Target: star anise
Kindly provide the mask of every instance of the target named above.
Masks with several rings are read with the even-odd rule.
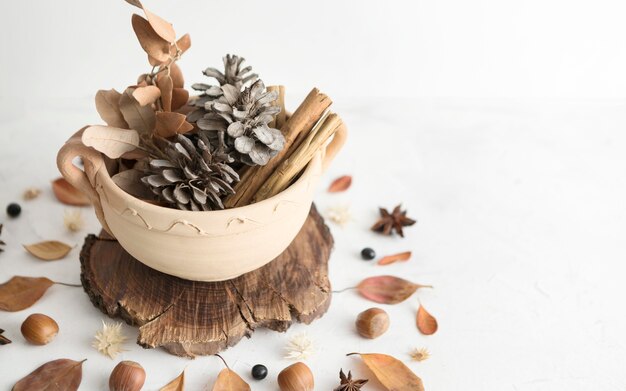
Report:
[[[386,208],[379,208],[381,218],[370,228],[374,231],[381,232],[386,235],[391,235],[394,230],[402,237],[404,237],[403,232],[403,226],[410,226],[416,223],[416,221],[406,216],[407,210],[401,211],[401,205],[397,205],[390,214]]]
[[[340,379],[341,381],[339,386],[334,389],[334,391],[356,391],[360,390],[362,386],[366,384],[368,381],[367,379],[353,380],[352,378],[351,371],[349,371],[347,377],[344,373],[342,369],[340,371]]]

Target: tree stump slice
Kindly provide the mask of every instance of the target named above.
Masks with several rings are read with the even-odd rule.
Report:
[[[249,337],[256,328],[263,327],[282,332],[286,331],[294,321],[309,324],[327,311],[331,300],[331,290],[328,275],[328,262],[333,245],[333,237],[313,204],[305,224],[292,243],[281,255],[263,267],[228,281],[212,282],[189,281],[162,273],[146,266],[132,257],[113,239],[103,234],[99,237],[91,234],[87,236],[80,255],[82,284],[92,303],[110,317],[119,317],[129,324],[139,326],[138,344],[145,348],[163,347],[172,354],[189,357],[214,354],[238,343],[244,336]]]

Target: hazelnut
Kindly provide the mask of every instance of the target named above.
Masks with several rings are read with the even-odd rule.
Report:
[[[361,312],[357,317],[356,322],[356,328],[358,333],[365,338],[374,339],[382,335],[388,330],[390,322],[388,314],[382,309],[374,307]]]
[[[54,339],[58,333],[59,329],[58,324],[50,317],[43,314],[35,313],[28,316],[21,326],[21,332],[25,339],[29,342],[36,345],[46,345]]]
[[[314,387],[314,378],[312,373],[308,366],[301,362],[297,362],[281,371],[278,376],[278,383],[281,391],[313,391]]]
[[[132,361],[123,361],[118,363],[111,373],[109,380],[109,391],[140,391],[144,384],[146,377],[146,372],[140,364]]]

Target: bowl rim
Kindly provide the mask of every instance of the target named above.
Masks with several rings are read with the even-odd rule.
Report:
[[[268,206],[283,198],[286,194],[294,192],[297,187],[303,186],[304,182],[309,180],[309,177],[317,176],[321,176],[322,172],[322,151],[318,151],[308,163],[299,178],[285,189],[273,196],[263,200],[246,205],[232,208],[206,211],[193,211],[171,208],[157,205],[147,202],[128,193],[119,187],[112,179],[104,163],[98,172],[103,174],[99,175],[107,185],[107,190],[113,191],[113,197],[120,199],[131,198],[136,205],[144,211],[150,213],[167,214],[174,215],[178,218],[205,216],[209,214],[216,218],[223,217],[230,217],[231,214],[237,212],[244,212],[261,207]],[[317,168],[317,175],[313,172]],[[101,184],[103,192],[105,186]]]

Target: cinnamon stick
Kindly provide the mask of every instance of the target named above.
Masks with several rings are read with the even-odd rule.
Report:
[[[252,201],[257,202],[272,197],[287,188],[295,177],[301,172],[319,150],[325,146],[338,129],[345,125],[337,114],[332,113],[316,126],[306,137],[290,157],[284,160],[281,164],[261,187]]]
[[[225,200],[225,204],[226,208],[242,206],[251,203],[256,194],[259,189],[272,174],[275,170],[298,146],[297,139],[300,134],[308,134],[331,104],[332,102],[329,97],[322,93],[316,88],[314,88],[287,121],[281,130],[285,138],[285,144],[283,149],[264,166],[255,166],[248,169],[242,177],[239,183],[234,188],[235,194]]]
[[[278,96],[277,100],[272,103],[272,105],[278,106],[282,109],[276,116],[274,120],[270,122],[269,126],[280,130],[285,123],[286,118],[285,101],[285,87],[281,85],[277,86],[268,86],[267,89],[268,92],[273,91],[278,91]]]

